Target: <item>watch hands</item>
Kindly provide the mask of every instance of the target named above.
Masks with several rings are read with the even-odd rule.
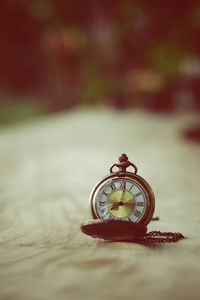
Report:
[[[132,201],[130,204],[129,202],[125,203],[123,202],[124,200],[125,195],[127,191],[124,189],[123,189],[120,201],[118,201],[114,202],[110,210],[118,210],[120,206],[129,205],[133,206],[133,205]]]
[[[124,200],[125,195],[126,193],[126,189],[123,189],[121,197],[121,201],[119,202],[123,202]]]
[[[123,206],[125,204],[121,201],[117,202],[114,202],[110,210],[118,210],[119,208],[119,206]]]
[[[114,202],[110,210],[118,210],[119,209],[119,205],[118,202]]]
[[[123,206],[125,204],[123,202],[126,191],[127,190],[123,189],[120,201],[118,201],[114,202],[110,210],[118,210],[119,208],[119,206]]]

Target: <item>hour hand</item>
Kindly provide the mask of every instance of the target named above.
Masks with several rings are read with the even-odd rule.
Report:
[[[120,206],[119,202],[114,202],[110,210],[118,210],[119,208],[119,204]]]

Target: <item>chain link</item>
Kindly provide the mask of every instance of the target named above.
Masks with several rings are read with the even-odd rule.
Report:
[[[150,243],[169,243],[176,242],[181,239],[183,239],[185,238],[182,233],[166,232],[154,231],[150,231],[152,232],[147,233],[139,239],[141,242]]]

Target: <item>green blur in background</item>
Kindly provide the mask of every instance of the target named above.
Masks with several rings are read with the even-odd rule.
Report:
[[[156,0],[152,2],[144,0],[100,0],[73,1],[59,0],[2,0],[0,14],[0,125],[12,124],[22,120],[28,120],[44,114],[71,109],[75,107],[108,106],[118,110],[123,110],[139,108],[149,110],[158,113],[190,112],[199,111],[200,107],[200,42],[199,38],[200,28],[200,2],[195,0],[172,1],[164,2]]]

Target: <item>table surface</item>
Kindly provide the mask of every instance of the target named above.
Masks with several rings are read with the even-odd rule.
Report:
[[[200,287],[200,198],[199,194],[200,162],[200,145],[189,143],[181,135],[183,128],[189,126],[196,116],[157,116],[143,112],[120,112],[100,109],[102,110],[80,110],[53,116],[7,128],[1,128],[0,133],[0,285],[0,300],[63,299],[151,299],[199,299]],[[88,202],[90,191],[95,184],[109,172],[109,167],[124,151],[138,167],[139,174],[149,182],[156,196],[156,215],[160,216],[160,221],[150,222],[148,230],[174,231],[183,233],[187,238],[174,244],[158,244],[146,245],[134,243],[117,242],[113,243],[94,239],[81,233],[80,226],[82,221],[91,219]]]

